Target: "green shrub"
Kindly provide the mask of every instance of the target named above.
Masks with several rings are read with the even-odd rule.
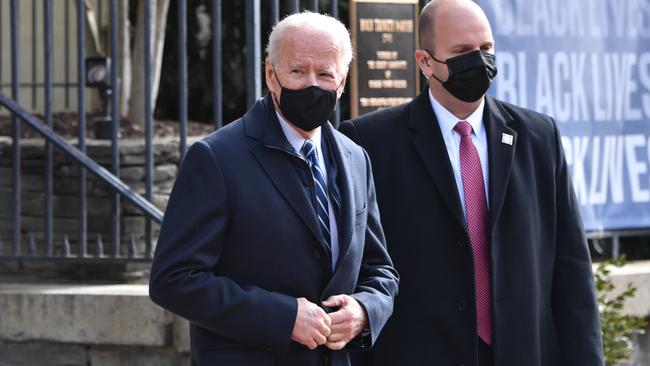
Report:
[[[622,257],[612,259],[604,261],[599,264],[595,273],[595,282],[598,295],[599,308],[604,351],[606,366],[612,366],[616,365],[621,361],[629,359],[632,348],[632,337],[635,331],[645,328],[645,320],[642,318],[623,314],[622,311],[625,299],[634,297],[636,292],[636,287],[629,283],[623,291],[619,293],[614,293],[615,288],[610,277],[610,266],[622,267],[627,262],[623,255]]]

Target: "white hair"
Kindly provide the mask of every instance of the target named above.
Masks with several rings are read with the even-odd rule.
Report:
[[[340,47],[343,64],[348,69],[353,57],[353,50],[349,32],[343,23],[338,19],[331,16],[308,11],[291,14],[274,26],[270,34],[266,50],[268,56],[273,64],[278,64],[285,31],[290,28],[303,29],[307,27],[329,33],[336,39],[340,40]]]

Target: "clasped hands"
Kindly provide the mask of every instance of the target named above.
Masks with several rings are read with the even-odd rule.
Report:
[[[334,295],[323,302],[324,306],[338,309],[328,314],[320,307],[304,298],[298,298],[298,309],[291,339],[313,350],[321,344],[333,350],[340,350],[350,341],[367,328],[368,321],[366,313],[362,306],[352,297],[348,295]]]

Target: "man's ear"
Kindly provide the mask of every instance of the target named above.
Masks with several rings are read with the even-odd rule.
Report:
[[[347,71],[337,91],[337,99],[341,99],[340,98],[344,92],[345,87],[347,79],[349,74],[348,75]]]
[[[432,74],[433,70],[432,69],[433,65],[430,63],[432,62],[431,57],[428,52],[424,50],[419,49],[414,51],[414,57],[418,66],[423,74],[427,77]]]
[[[269,57],[268,56],[265,60],[265,79],[267,87],[269,90],[274,91],[275,87],[275,71],[273,65],[273,64]]]

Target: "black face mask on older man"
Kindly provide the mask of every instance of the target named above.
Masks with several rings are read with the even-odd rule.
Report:
[[[297,90],[285,88],[279,80],[275,71],[274,74],[278,83],[282,88],[280,102],[276,100],[284,117],[295,126],[305,131],[311,131],[323,125],[328,119],[332,113],[335,107],[337,99],[337,91],[340,86],[333,90],[326,90],[314,85],[310,86],[306,88]]]
[[[497,69],[495,63],[495,55],[478,50],[447,59],[446,61],[439,61],[427,49],[427,53],[437,62],[447,64],[449,75],[447,81],[444,82],[433,74],[432,77],[439,81],[448,92],[460,100],[466,102],[474,102],[480,99],[486,92],[490,86],[493,79],[497,73]]]

